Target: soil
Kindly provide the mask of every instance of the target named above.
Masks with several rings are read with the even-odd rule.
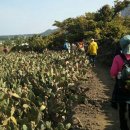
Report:
[[[96,65],[96,67],[95,68],[91,68],[90,71],[88,78],[89,79],[87,83],[83,85],[89,89],[86,93],[87,98],[86,99],[85,104],[81,104],[76,106],[73,110],[74,114],[72,120],[73,118],[73,123],[75,126],[74,130],[118,130],[120,129],[119,126],[118,111],[112,108],[110,104],[111,95],[113,90],[114,82],[113,78],[112,80],[109,73],[110,68],[105,66],[103,66],[100,64],[101,65]]]

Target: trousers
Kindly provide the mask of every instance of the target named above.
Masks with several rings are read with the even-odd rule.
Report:
[[[119,105],[119,115],[120,125],[120,129],[123,130],[129,130],[128,125],[128,118],[129,120],[129,124],[130,122],[130,104],[128,104],[125,102],[120,102]],[[127,113],[127,114],[126,115],[126,113]]]

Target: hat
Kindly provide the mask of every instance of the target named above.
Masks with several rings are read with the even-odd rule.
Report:
[[[120,44],[122,51],[122,53],[126,54],[130,54],[130,35],[128,35],[124,36],[124,37],[120,39]]]

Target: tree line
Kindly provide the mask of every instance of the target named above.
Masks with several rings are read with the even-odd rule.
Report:
[[[5,41],[5,44],[9,43],[10,40],[14,42],[16,44],[15,45],[12,50],[20,50],[18,49],[37,51],[41,51],[47,48],[51,49],[60,48],[62,47],[65,40],[66,39],[71,43],[77,42],[83,39],[85,39],[87,43],[92,38],[96,39],[101,49],[101,52],[105,52],[106,53],[110,51],[114,51],[116,44],[118,44],[119,40],[123,35],[128,34],[130,33],[130,17],[125,17],[121,16],[120,11],[127,7],[130,3],[130,1],[128,0],[121,1],[119,0],[115,0],[115,3],[113,7],[109,6],[110,5],[105,5],[96,12],[92,12],[92,13],[89,12],[84,15],[74,18],[68,18],[61,22],[59,21],[55,21],[53,25],[57,27],[57,30],[53,33],[47,36],[35,35],[31,37],[16,37],[11,39],[7,41]],[[21,46],[22,43],[28,43],[28,48],[26,45]]]

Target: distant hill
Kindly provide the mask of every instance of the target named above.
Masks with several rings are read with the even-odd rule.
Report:
[[[40,35],[45,36],[49,35],[58,30],[56,29],[47,29],[49,30],[44,31],[46,32],[40,33]]]
[[[9,39],[16,37],[23,36],[27,37],[31,37],[35,34],[21,34],[19,35],[1,35],[0,37],[0,41],[6,40]],[[58,30],[56,29],[49,29],[41,33],[39,33],[39,35],[46,36],[50,35],[51,34],[56,31]]]

